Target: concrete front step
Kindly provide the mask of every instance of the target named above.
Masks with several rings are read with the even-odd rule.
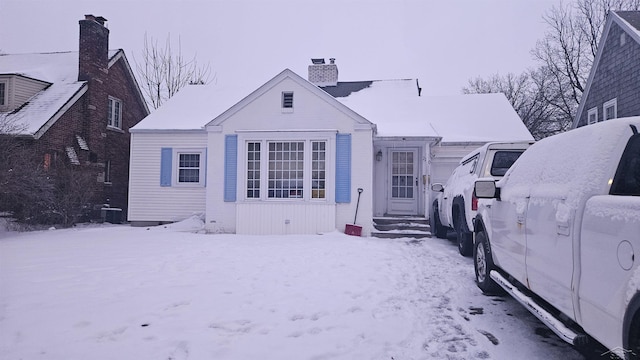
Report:
[[[432,236],[430,232],[419,232],[411,231],[413,232],[405,231],[407,232],[397,231],[373,231],[371,234],[372,237],[379,238],[393,239],[398,238],[412,238],[416,239],[427,238],[431,238]]]
[[[376,230],[372,232],[371,236],[379,238],[427,238],[431,237],[431,233],[429,223],[427,219],[419,217],[388,217],[382,217],[374,218],[374,226]]]

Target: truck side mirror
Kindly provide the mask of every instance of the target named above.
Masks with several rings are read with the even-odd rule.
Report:
[[[476,180],[474,188],[475,196],[478,198],[490,199],[499,197],[499,192],[496,186],[495,180]]]
[[[444,186],[440,183],[434,183],[433,185],[432,183],[431,190],[434,191],[439,192],[443,192],[444,190]]]

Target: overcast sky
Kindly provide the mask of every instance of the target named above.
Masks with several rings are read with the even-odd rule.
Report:
[[[134,57],[139,59],[145,34],[164,41],[170,33],[175,44],[181,38],[183,56],[197,55],[198,63],[210,63],[220,84],[238,81],[253,81],[259,86],[287,67],[306,78],[311,57],[337,58],[340,81],[403,78],[417,78],[427,95],[459,94],[470,78],[498,73],[519,72],[534,65],[530,52],[545,31],[542,15],[561,0],[272,0],[54,0],[0,0],[0,51],[4,53],[25,53],[78,50],[78,22],[87,14],[106,17],[110,33],[110,49],[123,48],[134,68]]]

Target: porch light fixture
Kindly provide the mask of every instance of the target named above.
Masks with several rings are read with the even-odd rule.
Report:
[[[376,159],[377,161],[381,161],[382,159],[382,152],[383,151],[379,150],[378,151],[376,154]]]

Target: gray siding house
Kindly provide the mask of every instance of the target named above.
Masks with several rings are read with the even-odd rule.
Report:
[[[611,11],[605,25],[591,71],[573,124],[574,128],[614,118],[640,115],[640,11]]]

